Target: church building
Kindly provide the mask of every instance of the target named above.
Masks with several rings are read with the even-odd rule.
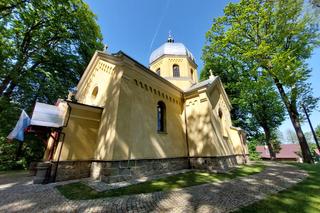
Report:
[[[121,51],[113,54],[100,51],[96,51],[80,80],[73,98],[69,100],[60,101],[59,105],[67,109],[65,123],[61,128],[57,142],[49,142],[44,158],[52,163],[51,175],[55,177],[56,181],[89,177],[107,182],[116,182],[138,177],[191,168],[208,170],[213,171],[226,169],[235,165],[245,163],[248,155],[244,132],[239,128],[233,126],[230,114],[232,107],[219,77],[211,75],[208,80],[199,82],[197,72],[197,65],[191,52],[181,43],[176,43],[170,35],[168,41],[152,52],[149,61],[149,67],[146,67]]]

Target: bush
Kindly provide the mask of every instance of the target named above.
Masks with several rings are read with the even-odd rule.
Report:
[[[261,160],[260,155],[256,150],[256,146],[258,145],[258,141],[259,140],[255,139],[251,138],[253,139],[248,140],[248,147],[249,155],[249,159],[255,161]]]
[[[39,161],[42,159],[45,148],[44,144],[39,140],[33,136],[27,136],[24,142],[16,141],[8,142],[5,137],[0,137],[0,170],[15,170],[28,169],[29,165],[32,161]],[[21,146],[19,151],[19,145]]]

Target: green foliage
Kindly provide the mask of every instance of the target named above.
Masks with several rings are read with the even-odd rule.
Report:
[[[283,104],[279,95],[275,90],[272,79],[268,76],[263,74],[263,70],[260,65],[252,60],[248,61],[241,60],[239,51],[244,52],[239,48],[232,46],[233,43],[227,43],[236,39],[239,45],[246,46],[239,43],[244,43],[246,40],[237,34],[241,32],[235,28],[241,27],[237,22],[231,21],[235,14],[228,10],[234,10],[234,7],[239,7],[239,5],[229,4],[225,9],[225,16],[219,18],[214,21],[212,27],[206,35],[207,43],[204,48],[202,57],[205,62],[205,67],[200,77],[205,79],[208,75],[208,70],[212,69],[216,75],[220,76],[225,84],[226,89],[230,97],[232,103],[236,110],[232,111],[233,117],[236,121],[235,125],[239,125],[248,132],[250,137],[258,131],[263,130],[265,135],[265,141],[268,145],[270,153],[274,153],[271,142],[271,135],[283,121],[285,117],[285,113]],[[237,17],[241,23],[243,17]],[[225,28],[229,24],[231,28]]]
[[[266,137],[264,133],[259,133],[255,135],[248,138],[248,143],[247,141],[248,146],[249,156],[250,160],[257,161],[257,160],[261,160],[260,155],[256,150],[256,146],[266,145],[267,144]],[[271,137],[269,142],[273,148],[274,153],[279,153],[281,149],[281,140],[278,135],[279,135],[279,132],[278,131],[274,131],[271,133]]]
[[[18,148],[18,143],[14,142],[8,143],[6,137],[11,129],[15,124],[15,121],[17,121],[19,117],[19,109],[17,104],[11,104],[6,101],[2,98],[0,96],[0,107],[1,105],[4,109],[3,114],[4,115],[6,116],[0,116],[0,124],[1,122],[0,131],[0,170],[22,169],[23,167],[22,165],[17,163],[16,160],[16,155]]]
[[[260,145],[258,140],[254,138],[253,138],[249,140],[248,139],[247,145],[248,143],[249,158],[250,160],[255,161],[261,160],[260,155],[256,150],[256,146]]]
[[[102,192],[98,192],[81,182],[75,183],[59,186],[57,188],[66,198],[74,200],[93,199],[108,197],[112,197],[135,194],[148,193],[159,191],[166,191],[174,189],[188,187],[202,184],[209,183],[241,177],[250,175],[258,173],[264,170],[265,166],[260,164],[256,164],[248,166],[242,166],[226,173],[216,174],[217,173],[195,172],[189,172],[175,175],[146,182],[132,185],[125,187],[117,189],[110,190]]]
[[[90,10],[87,4],[80,0],[7,0],[0,3],[0,120],[1,124],[0,129],[0,161],[2,169],[15,167],[13,161],[20,160],[22,165],[25,165],[32,160],[38,160],[43,151],[43,143],[30,138],[23,144],[21,158],[17,159],[15,154],[17,149],[18,143],[8,144],[5,138],[14,126],[23,108],[30,114],[34,104],[37,101],[53,104],[59,98],[64,98],[67,94],[68,89],[75,86],[78,81],[95,50],[103,50],[102,36],[94,14]]]
[[[307,81],[310,75],[310,69],[308,69],[306,61],[310,56],[314,48],[319,45],[319,37],[317,21],[316,17],[304,10],[304,0],[281,0],[277,1],[259,0],[242,0],[238,3],[230,3],[224,10],[224,16],[214,19],[211,29],[207,32],[206,37],[207,41],[203,51],[202,57],[205,62],[205,66],[201,78],[208,76],[208,70],[211,69],[218,73],[225,83],[240,81],[247,81],[247,84],[253,87],[249,92],[244,92],[246,87],[241,84],[237,87],[232,85],[225,86],[232,94],[231,98],[240,96],[243,90],[244,97],[251,92],[252,96],[251,98],[255,98],[255,92],[261,90],[262,95],[258,95],[260,102],[262,109],[267,109],[266,113],[266,117],[271,118],[271,122],[267,122],[275,125],[282,120],[282,116],[274,115],[275,120],[272,119],[272,110],[275,106],[275,112],[278,113],[278,109],[282,108],[278,101],[268,109],[262,105],[271,106],[267,103],[270,99],[279,100],[274,92],[275,88],[278,90],[283,106],[285,106],[299,136],[299,141],[302,146],[302,152],[306,161],[310,162],[310,153],[308,153],[307,144],[302,132],[300,123],[300,119],[303,118],[299,112],[301,104],[304,103],[309,111],[314,110],[317,104],[318,98],[313,97],[311,86]],[[236,109],[240,109],[240,121],[246,121],[246,112],[242,106],[236,105]],[[269,132],[266,136],[274,130],[271,128],[264,132]],[[251,108],[261,111],[257,105]],[[262,90],[266,87],[266,91]],[[247,107],[247,103],[243,104]]]
[[[273,148],[273,150],[275,153],[279,153],[281,149],[281,142],[278,136],[276,131],[273,131],[271,134],[271,138],[270,142]]]
[[[320,141],[320,125],[318,125],[315,130],[317,137],[318,141]]]

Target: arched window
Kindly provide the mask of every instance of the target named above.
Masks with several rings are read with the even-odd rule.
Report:
[[[156,71],[156,72],[160,77],[161,72],[160,74],[160,69],[159,67]]]
[[[225,119],[221,108],[219,108],[218,111],[218,115],[220,119],[221,129],[221,130],[223,137],[228,137],[228,132],[227,134]]]
[[[98,94],[98,86],[96,86],[93,90],[91,96],[94,100],[97,96]]]
[[[221,108],[219,108],[218,111],[218,115],[221,120],[223,116],[223,114]]]
[[[165,132],[166,128],[166,107],[164,102],[160,101],[159,101],[157,105],[157,131],[160,132]]]
[[[193,69],[190,70],[191,78],[192,82],[194,79],[194,75],[193,77],[194,73]]]
[[[173,77],[180,77],[180,73],[179,66],[175,64],[173,66]]]

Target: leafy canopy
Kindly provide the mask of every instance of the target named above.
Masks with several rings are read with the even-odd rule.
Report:
[[[311,71],[308,67],[306,61],[310,56],[314,48],[319,45],[319,31],[316,18],[313,13],[309,13],[305,9],[303,0],[280,0],[276,1],[260,0],[243,0],[238,3],[230,3],[224,10],[224,15],[213,20],[212,28],[206,34],[207,42],[203,50],[203,59],[206,64],[202,77],[207,75],[206,73],[209,68],[218,71],[219,75],[223,76],[226,83],[238,81],[239,77],[248,76],[250,81],[255,76],[260,76],[271,81],[273,85],[270,87],[277,89],[282,101],[294,126],[300,142],[303,152],[306,161],[310,162],[310,155],[305,138],[301,129],[300,120],[302,117],[299,112],[302,102],[307,106],[308,110],[314,109],[317,104],[318,98],[313,97],[311,85],[307,81],[310,76]],[[239,89],[231,85],[227,87],[235,97],[239,96],[241,88]],[[246,115],[240,106],[238,106],[242,115]]]
[[[103,48],[101,32],[96,20],[96,17],[89,8],[88,5],[81,0],[7,0],[0,2],[0,101],[0,152],[2,156],[8,153],[15,153],[16,143],[11,146],[6,144],[5,138],[9,132],[13,127],[19,116],[21,109],[25,109],[30,113],[35,102],[38,101],[54,104],[57,98],[64,98],[70,87],[74,87],[78,81],[95,50],[102,50]],[[25,152],[31,153],[28,156],[36,156],[31,149],[25,144],[23,148]],[[8,156],[1,159],[8,159]],[[34,152],[38,152],[35,148]]]

